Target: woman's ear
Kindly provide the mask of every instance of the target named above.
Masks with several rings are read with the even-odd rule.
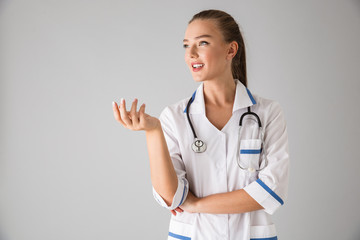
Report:
[[[230,60],[235,57],[236,54],[238,50],[238,43],[236,41],[232,41],[229,45],[228,53],[227,55],[227,59]]]

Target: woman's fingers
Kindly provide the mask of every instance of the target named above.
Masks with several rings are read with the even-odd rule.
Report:
[[[176,214],[176,210],[178,212],[183,212],[184,210],[179,207],[175,208],[177,209],[171,210],[170,210],[173,215],[176,216],[177,212]]]
[[[178,212],[183,212],[184,210],[179,207],[178,207],[174,210]]]
[[[120,114],[123,121],[128,126],[132,126],[132,123],[126,111],[125,99],[122,98],[120,105]]]
[[[175,209],[179,212],[183,212],[184,210],[182,208],[178,207]]]
[[[143,103],[140,108],[139,111],[139,117],[141,123],[143,119],[145,114],[145,103]]]
[[[138,112],[137,110],[137,106],[138,100],[136,97],[134,100],[131,107],[130,112],[126,111],[126,106],[125,99],[122,98],[120,102],[119,107],[114,101],[113,107],[114,115],[115,119],[121,123],[125,127],[132,130],[142,130],[146,124],[145,118],[147,115],[145,112],[145,103],[143,103],[140,107]]]
[[[115,119],[121,123],[121,124],[125,125],[126,124],[122,121],[119,110],[119,107],[116,102],[113,102],[113,110]]]
[[[131,119],[135,128],[137,128],[138,124],[139,124],[138,113],[136,112],[137,108],[137,104],[138,100],[139,99],[135,98],[132,104],[132,106],[130,112]]]

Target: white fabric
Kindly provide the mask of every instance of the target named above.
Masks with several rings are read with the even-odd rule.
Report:
[[[207,150],[203,153],[195,153],[191,148],[194,138],[185,110],[190,96],[174,104],[167,106],[161,113],[159,117],[173,164],[178,177],[178,187],[171,206],[167,206],[161,196],[153,189],[154,196],[160,205],[168,209],[173,209],[186,200],[189,189],[198,197],[204,197],[209,195],[243,189],[259,203],[265,209],[239,214],[215,214],[183,212],[171,217],[169,228],[169,239],[178,239],[174,236],[182,236],[186,239],[201,240],[215,239],[248,240],[252,237],[257,238],[267,238],[276,237],[276,231],[271,216],[287,199],[289,171],[289,154],[286,122],[281,108],[278,102],[260,97],[250,92],[257,104],[253,103],[245,87],[239,80],[235,79],[236,83],[236,92],[233,107],[233,114],[221,131],[216,128],[206,117],[203,92],[203,81],[197,89],[194,100],[190,107],[189,115],[198,138],[204,141],[207,145]],[[262,171],[252,173],[240,169],[237,164],[237,150],[239,122],[240,116],[247,111],[247,106],[251,106],[251,111],[257,113],[265,131],[263,148],[266,148],[268,164]],[[254,139],[260,138],[257,123],[252,116],[247,115],[243,120],[240,149],[260,149],[259,141]],[[249,165],[258,169],[259,165],[263,166],[260,160],[260,154],[241,154],[242,166]]]

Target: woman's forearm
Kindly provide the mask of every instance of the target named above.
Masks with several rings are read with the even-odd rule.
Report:
[[[223,214],[240,213],[248,212],[263,209],[263,207],[259,204],[243,189],[239,189],[231,192],[215,194],[211,195],[201,198],[199,198],[196,204],[196,212],[203,213]]]
[[[177,189],[178,183],[177,176],[172,163],[166,142],[161,126],[161,124],[159,121],[158,127],[150,131],[146,131],[146,135],[147,145],[150,163],[151,177],[152,184],[154,188],[163,198],[165,202],[169,205],[171,205],[174,195]]]

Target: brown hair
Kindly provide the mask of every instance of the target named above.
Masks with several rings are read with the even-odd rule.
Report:
[[[214,20],[215,25],[216,25],[222,34],[225,42],[228,43],[235,41],[238,43],[238,50],[232,61],[231,67],[232,73],[234,79],[239,79],[241,83],[243,83],[246,88],[247,86],[246,61],[245,48],[243,38],[238,25],[232,16],[225,12],[220,10],[210,9],[208,10],[204,10],[194,15],[188,23],[189,25],[193,21],[198,19],[201,20]]]

